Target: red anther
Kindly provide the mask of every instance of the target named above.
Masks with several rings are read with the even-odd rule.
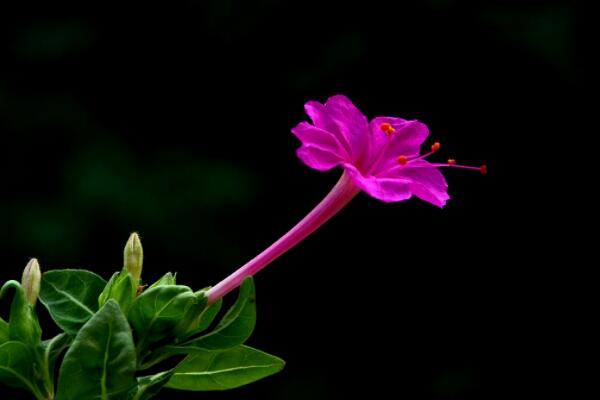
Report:
[[[480,167],[480,172],[482,175],[486,175],[487,173],[487,167],[485,164]]]
[[[457,163],[455,159],[448,159],[447,163],[450,165],[456,165],[456,163]]]
[[[398,157],[397,160],[400,165],[406,165],[408,162],[408,158],[406,156],[402,155]]]
[[[439,142],[435,142],[435,143],[431,145],[431,151],[434,152],[440,151],[439,150],[441,146]]]
[[[388,135],[389,135],[395,132],[396,131],[394,127],[391,124],[387,123],[383,123],[380,125],[380,129],[385,133]]]

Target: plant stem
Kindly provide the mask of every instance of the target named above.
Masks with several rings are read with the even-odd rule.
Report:
[[[293,247],[313,232],[337,213],[359,193],[360,189],[354,184],[345,171],[339,180],[333,188],[317,206],[287,233],[265,250],[208,291],[207,294],[209,305],[239,286],[244,279],[255,274],[281,255]]]

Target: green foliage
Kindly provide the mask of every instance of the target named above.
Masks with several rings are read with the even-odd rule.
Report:
[[[2,344],[9,340],[9,324],[0,317],[0,344]]]
[[[48,370],[49,381],[54,383],[54,378],[57,360],[64,350],[65,350],[71,345],[73,338],[65,333],[61,333],[53,338],[46,340],[42,342],[41,346],[43,353],[43,358],[44,364]]]
[[[96,274],[83,270],[56,270],[43,273],[39,298],[63,333],[43,341],[35,310],[35,303],[28,302],[22,285],[16,281],[7,281],[0,292],[3,297],[11,288],[14,292],[8,323],[0,317],[0,382],[29,391],[38,400],[96,399],[101,400],[146,400],[157,396],[163,387],[193,391],[221,390],[239,387],[278,372],[285,365],[281,359],[243,345],[254,329],[256,318],[255,290],[252,277],[242,282],[237,300],[219,321],[214,325],[222,306],[221,298],[209,305],[205,289],[194,292],[190,287],[176,284],[175,275],[169,272],[144,291],[125,268],[107,282]],[[159,369],[160,362],[177,355],[181,361],[174,367]],[[143,375],[142,371],[152,366],[156,367],[153,375]]]
[[[34,378],[33,357],[29,347],[22,342],[14,341],[10,341],[0,345],[0,380],[9,386],[25,388],[33,392],[38,391],[32,383]]]
[[[137,290],[137,284],[134,279],[128,271],[123,270],[114,274],[113,275],[98,298],[98,303],[99,307],[103,307],[109,299],[113,299],[117,301],[124,313],[127,313],[132,303],[135,299]]]
[[[176,274],[170,273],[172,272],[168,272],[157,281],[151,285],[148,289],[151,289],[158,286],[169,285],[175,285],[176,283]]]
[[[128,399],[131,400],[145,400],[154,397],[171,378],[175,370],[169,370],[153,375],[140,377],[137,381],[137,387],[130,392]]]
[[[284,361],[276,357],[244,345],[240,345],[229,350],[218,352],[198,350],[189,356],[175,368],[174,374],[166,387],[184,390],[203,391],[222,390],[235,388],[255,381],[278,372],[284,367]]]
[[[205,335],[176,346],[169,346],[165,349],[175,354],[186,353],[197,349],[208,350],[225,350],[234,347],[243,343],[249,338],[254,328],[256,319],[255,289],[252,278],[247,278],[240,287],[239,296],[236,302],[228,311],[213,331]]]
[[[128,392],[135,384],[136,357],[133,339],[129,325],[117,302],[111,298],[80,330],[64,358],[60,371],[57,400],[99,399],[104,400],[123,398],[123,394]]]
[[[182,318],[173,331],[177,341],[188,337],[196,332],[203,317],[203,313],[207,306],[208,300],[204,290],[194,293],[194,298],[188,303]]]
[[[27,301],[25,292],[19,282],[12,280],[5,283],[0,291],[0,298],[3,297],[7,290],[12,288],[16,291],[12,303],[10,313],[8,335],[10,340],[15,340],[23,342],[31,346],[35,346],[41,339],[41,329],[39,325],[38,320],[33,307]]]
[[[98,309],[98,299],[106,285],[106,281],[91,271],[66,269],[68,270],[55,270],[44,273],[42,277],[40,300],[48,310],[51,316],[58,326],[70,335],[76,335],[79,330],[95,313]]]
[[[196,300],[194,294],[189,287],[178,285],[171,285],[167,286],[159,286],[148,290],[141,294],[134,302],[129,313],[129,319],[134,330],[138,341],[138,352],[141,353],[151,344],[162,340],[174,334],[174,329],[184,317],[187,309],[191,303]]]
[[[215,319],[221,309],[224,300],[220,299],[215,302],[207,306],[199,316],[198,319],[197,324],[194,330],[190,335],[191,336],[201,333],[209,328],[209,327]]]
[[[53,386],[49,380],[46,365],[43,361],[41,353],[41,332],[34,306],[28,303],[24,289],[19,282],[12,280],[5,283],[0,291],[0,297],[4,296],[8,289],[14,289],[14,295],[12,301],[8,325],[3,319],[0,323],[3,332],[1,336],[8,340],[0,345],[0,380],[8,385],[27,389],[39,399],[46,398],[44,392],[52,396]]]
[[[207,305],[205,303],[204,309],[200,313],[196,315],[193,321],[189,326],[187,331],[184,336],[186,339],[197,335],[205,331],[215,319],[221,308],[223,304],[223,299],[220,299],[215,302],[211,304]],[[189,318],[193,318],[193,316]]]

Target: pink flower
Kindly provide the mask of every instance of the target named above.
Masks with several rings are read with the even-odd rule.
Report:
[[[345,170],[337,184],[315,208],[288,232],[269,247],[207,292],[208,301],[212,303],[240,285],[245,278],[253,275],[294,246],[336,214],[362,190],[376,198],[388,202],[405,200],[414,195],[442,208],[448,199],[446,182],[438,167],[452,167],[479,170],[484,174],[488,171],[485,166],[479,167],[459,166],[453,159],[444,164],[430,163],[424,159],[440,149],[439,143],[434,143],[428,153],[420,155],[420,148],[428,135],[428,129],[423,123],[391,117],[376,117],[371,122],[344,96],[338,95],[328,99],[325,105],[313,101],[306,103],[305,109],[314,124],[303,122],[291,130],[303,143],[296,153],[304,163],[317,170],[325,171],[341,165]]]
[[[388,202],[405,200],[414,195],[439,207],[443,207],[448,199],[447,184],[438,167],[443,166],[466,167],[450,164],[431,164],[424,159],[439,149],[439,144],[435,143],[427,154],[419,155],[421,146],[428,136],[428,129],[426,125],[416,120],[411,121],[393,117],[375,117],[370,121],[343,95],[330,97],[324,105],[314,101],[306,102],[305,109],[313,123],[302,122],[291,130],[303,142],[296,154],[308,166],[321,171],[325,171],[337,166],[342,166],[351,178],[355,185],[373,197]],[[465,167],[473,170],[481,168]]]

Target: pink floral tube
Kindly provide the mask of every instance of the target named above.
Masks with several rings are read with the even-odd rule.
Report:
[[[478,170],[483,174],[487,173],[487,166],[475,167],[459,165],[452,158],[446,163],[430,163],[425,159],[440,149],[440,143],[433,143],[429,152],[421,155],[421,148],[429,133],[427,126],[419,121],[383,116],[376,117],[369,121],[343,94],[329,98],[325,104],[310,100],[305,105],[305,109],[312,122],[302,122],[291,130],[303,142],[297,152],[298,157],[308,166],[320,171],[326,171],[338,166],[342,167],[344,171],[339,181],[324,199],[305,217],[287,233],[265,250],[208,291],[207,296],[211,303],[222,297],[240,285],[245,278],[253,275],[308,236],[338,212],[362,190],[374,198],[387,202],[407,200],[413,195],[442,208],[449,198],[447,183],[438,168],[449,167]]]

